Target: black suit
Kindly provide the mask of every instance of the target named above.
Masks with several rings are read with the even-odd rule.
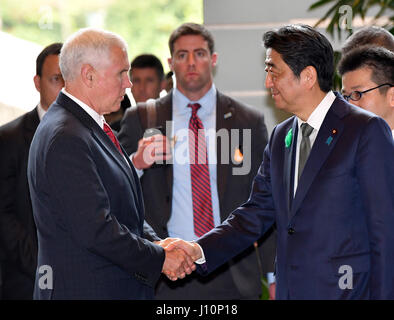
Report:
[[[277,226],[277,275],[276,298],[301,300],[308,299],[394,299],[394,195],[394,143],[388,126],[383,119],[350,104],[337,94],[321,125],[304,168],[294,196],[294,172],[298,124],[295,116],[275,126],[264,154],[264,160],[254,181],[252,194],[248,202],[233,212],[227,221],[198,240],[204,251],[206,262],[204,272],[210,272],[247,246],[262,234],[275,222]]]
[[[3,278],[3,299],[32,299],[37,256],[37,243],[36,230],[33,218],[27,178],[27,162],[30,145],[34,134],[39,123],[37,108],[34,109],[0,128],[0,239],[0,243],[5,255],[2,268]]]
[[[38,260],[34,297],[40,299],[153,299],[153,288],[161,273],[165,256],[164,249],[147,240],[160,240],[145,222],[142,195],[138,179],[132,164],[124,158],[103,130],[78,104],[61,92],[43,119],[32,141],[28,164],[28,178],[39,243]],[[53,271],[52,288],[41,285],[40,278],[45,275],[40,273],[40,266],[50,266]]]
[[[230,212],[248,199],[252,181],[262,160],[263,152],[267,142],[267,133],[263,115],[255,110],[246,106],[217,91],[216,130],[225,129],[240,129],[240,144],[230,150],[230,159],[234,154],[235,148],[243,146],[242,135],[242,129],[252,129],[251,160],[251,169],[249,174],[243,175],[232,175],[233,169],[237,167],[230,160],[230,164],[221,164],[221,139],[218,139],[217,150],[217,176],[220,213],[221,221],[225,220]],[[257,298],[261,292],[260,276],[255,249],[251,247],[220,269],[207,279],[198,279],[195,274],[184,279],[173,283],[163,278],[167,285],[160,283],[157,293],[157,298],[164,299],[218,299]],[[173,165],[153,166],[149,169],[145,170],[141,180],[144,196],[146,219],[160,237],[168,237],[167,225],[171,212],[173,180]],[[119,139],[129,155],[137,150],[138,140],[142,138],[146,122],[142,113],[142,121],[136,108],[131,108],[126,113],[122,121]],[[172,119],[172,90],[170,93],[156,102],[157,114],[157,125],[166,128],[166,121]],[[272,272],[275,253],[275,239],[273,234],[264,244],[261,251],[264,263],[263,272]],[[250,150],[242,150],[245,155]],[[177,290],[168,290],[172,288]]]

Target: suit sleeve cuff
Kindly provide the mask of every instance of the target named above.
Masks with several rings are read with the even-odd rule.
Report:
[[[203,249],[202,248],[197,242],[193,241],[192,242],[196,244],[197,244],[200,249],[202,257],[195,261],[196,264],[205,264],[206,262],[206,261]]]
[[[142,169],[138,169],[134,166],[133,159],[135,153],[132,153],[129,157],[131,162],[133,163],[134,169],[135,169],[139,179],[140,178],[141,178],[144,172],[144,170]]]

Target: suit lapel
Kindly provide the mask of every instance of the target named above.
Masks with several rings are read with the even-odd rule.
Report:
[[[40,122],[37,110],[37,107],[32,110],[33,111],[28,112],[26,116],[26,120],[24,126],[25,127],[24,134],[25,140],[27,145],[30,145],[33,138],[35,132]]]
[[[287,208],[289,214],[293,199],[294,179],[293,181],[294,173],[294,167],[297,141],[298,127],[297,123],[297,119],[298,118],[294,117],[291,129],[287,132],[285,140],[284,169],[284,176],[283,176],[286,195],[287,195]],[[286,140],[291,137],[290,141]]]
[[[114,160],[129,178],[130,182],[134,189],[136,186],[135,182],[131,171],[132,165],[128,158],[123,156],[118,150],[114,144],[103,130],[97,126],[97,128],[93,128],[92,133],[94,137],[112,157]],[[128,155],[123,148],[122,148],[124,155]]]
[[[216,114],[216,130],[217,134],[221,129],[226,129],[230,133],[231,128],[235,128],[236,111],[234,107],[228,104],[225,98],[219,91],[217,91]],[[227,179],[229,174],[231,174],[231,166],[225,163],[221,157],[222,143],[222,139],[216,137],[217,147],[216,145],[217,165],[217,187],[219,199],[219,204],[224,197],[226,188]],[[228,161],[231,161],[232,154],[231,145],[231,139],[229,141],[230,145],[226,147],[226,145],[224,150],[229,149]],[[221,220],[225,220],[225,216],[221,216]],[[221,215],[222,215],[222,210],[220,210]],[[227,214],[224,211],[223,214]]]
[[[344,125],[339,114],[345,110],[338,110],[342,104],[336,99],[330,108],[321,126],[306,163],[304,169],[303,173],[299,181],[291,211],[291,216],[292,218],[301,205],[315,178],[325,162],[327,158],[334,148],[336,143],[342,134],[342,130]]]
[[[118,165],[127,177],[132,187],[132,191],[134,195],[135,199],[140,199],[139,198],[136,192],[137,190],[137,184],[134,176],[132,170],[133,170],[132,165],[128,160],[129,166],[126,162],[127,160],[125,160],[109,137],[99,125],[95,122],[93,118],[88,115],[80,106],[71,99],[62,93],[60,93],[57,99],[57,102],[70,112],[91,132],[92,136],[113,159]],[[138,204],[142,210],[142,207],[140,202]],[[122,149],[126,156],[127,158],[127,153]]]

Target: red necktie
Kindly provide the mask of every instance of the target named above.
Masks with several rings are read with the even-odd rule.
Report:
[[[189,148],[192,191],[192,196],[194,220],[194,232],[199,237],[206,233],[214,227],[213,213],[212,208],[211,190],[209,172],[207,157],[207,152],[204,128],[200,118],[197,115],[197,111],[201,106],[197,104],[190,104],[187,106],[192,108],[192,114],[189,123]]]
[[[119,142],[111,129],[109,125],[105,122],[103,128],[105,132],[106,133],[117,148],[122,155],[123,153],[120,146]]]

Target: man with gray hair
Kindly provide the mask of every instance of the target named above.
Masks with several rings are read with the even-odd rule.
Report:
[[[169,252],[163,248],[164,243],[144,221],[144,209],[139,182],[134,168],[102,115],[119,109],[126,89],[132,87],[127,74],[130,66],[125,41],[117,35],[106,31],[92,29],[82,29],[73,35],[65,42],[60,55],[60,66],[65,82],[65,86],[39,126],[32,142],[28,165],[28,177],[35,222],[37,226],[39,247],[34,296],[35,299],[153,299],[153,288],[162,271],[173,280],[184,277],[195,266],[181,250]]]
[[[342,48],[342,54],[345,55],[350,51],[361,46],[376,46],[383,47],[393,52],[394,52],[394,36],[387,30],[381,27],[375,26],[369,26],[360,29],[351,35],[345,42]]]

